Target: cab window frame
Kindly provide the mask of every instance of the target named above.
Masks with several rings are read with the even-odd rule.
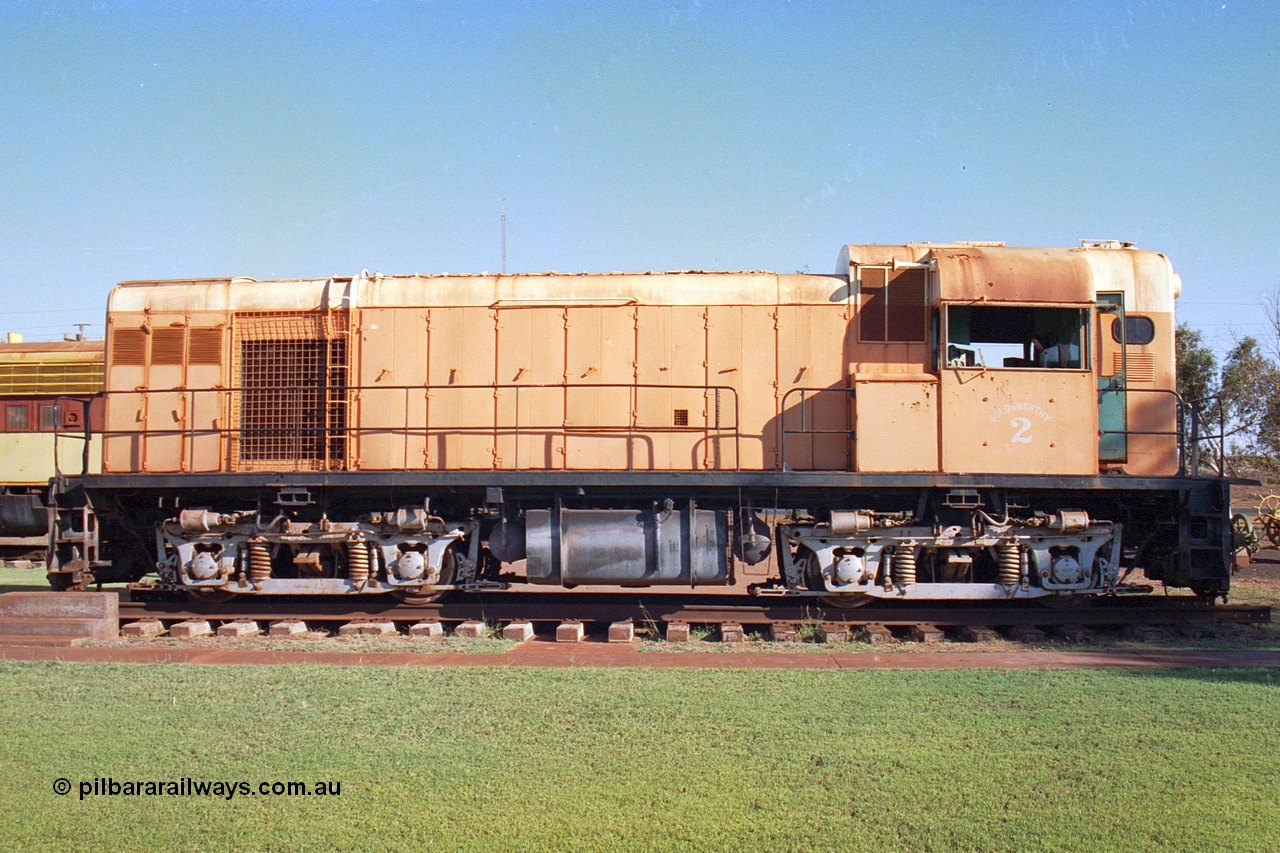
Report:
[[[1077,305],[1014,304],[970,304],[951,303],[943,305],[942,344],[935,357],[939,368],[1088,371],[1090,362],[1089,335],[1091,309]],[[984,347],[996,349],[994,356],[984,351]]]

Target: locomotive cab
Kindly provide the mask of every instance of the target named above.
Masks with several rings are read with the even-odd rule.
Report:
[[[1198,509],[1197,525],[1133,510],[1159,500],[1149,479],[1182,475],[1181,403],[1175,389],[1172,306],[1181,282],[1162,256],[1118,244],[1089,243],[1076,250],[1013,249],[996,244],[886,247],[848,246],[840,258],[865,306],[898,306],[897,338],[920,341],[925,320],[908,306],[924,301],[930,347],[930,371],[920,376],[902,375],[869,359],[852,367],[858,471],[937,472],[975,487],[955,490],[915,512],[860,512],[859,530],[832,520],[794,528],[802,571],[852,604],[871,596],[952,598],[1117,593],[1150,588],[1120,584],[1121,573],[1140,560],[1150,560],[1147,575],[1180,585],[1216,589],[1224,575],[1222,508],[1227,504],[1221,483],[1180,489],[1166,482],[1166,496]],[[875,314],[862,317],[863,340],[894,336]],[[1180,530],[1181,547],[1155,546],[1161,526]],[[1125,522],[1141,555],[1126,559]],[[927,565],[932,584],[922,586],[919,565]]]

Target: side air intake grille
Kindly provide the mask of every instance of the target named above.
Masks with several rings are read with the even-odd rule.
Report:
[[[344,467],[346,456],[346,431],[348,361],[345,317],[310,313],[293,315],[243,315],[236,318],[239,399],[237,407],[237,463],[242,470],[324,470]]]

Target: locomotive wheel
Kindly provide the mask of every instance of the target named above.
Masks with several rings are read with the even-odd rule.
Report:
[[[419,606],[433,603],[444,595],[445,591],[424,591],[420,589],[412,590],[399,590],[393,591],[392,595],[403,604],[414,606]]]
[[[61,570],[57,571],[47,572],[46,577],[53,591],[86,591],[94,582],[94,578],[84,561],[75,556],[59,562]],[[73,580],[73,572],[79,570],[79,580]]]
[[[827,593],[818,596],[819,601],[824,604],[840,610],[848,610],[864,606],[871,601],[871,597],[860,593]],[[825,589],[825,584],[818,563],[811,556],[806,554],[800,561],[800,575],[808,589],[816,591]]]
[[[1219,589],[1217,585],[1210,582],[1193,583],[1189,586],[1200,602],[1209,605],[1213,605],[1218,598],[1222,597],[1225,602],[1226,594]]]
[[[46,576],[52,590],[57,592],[66,591],[85,591],[86,585],[82,582],[78,584],[72,581],[69,576],[61,574],[50,574]]]
[[[395,590],[392,594],[402,603],[413,606],[418,606],[431,603],[446,595],[447,590],[413,588]],[[455,561],[453,547],[444,552],[441,562],[439,585],[452,585],[455,574]]]

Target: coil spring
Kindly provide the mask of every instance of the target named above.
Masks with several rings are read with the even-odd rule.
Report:
[[[355,584],[361,584],[368,580],[370,565],[370,554],[364,541],[353,541],[347,543],[348,559],[348,572],[350,581]]]
[[[900,585],[914,584],[916,580],[917,562],[915,548],[908,546],[903,546],[894,551],[892,562],[894,581]]]
[[[270,553],[266,545],[262,543],[252,543],[248,546],[249,566],[249,581],[254,584],[261,584],[270,578],[272,565]]]
[[[1011,585],[1019,584],[1021,580],[1021,552],[1019,546],[1012,542],[996,545],[997,579],[1000,584]]]

